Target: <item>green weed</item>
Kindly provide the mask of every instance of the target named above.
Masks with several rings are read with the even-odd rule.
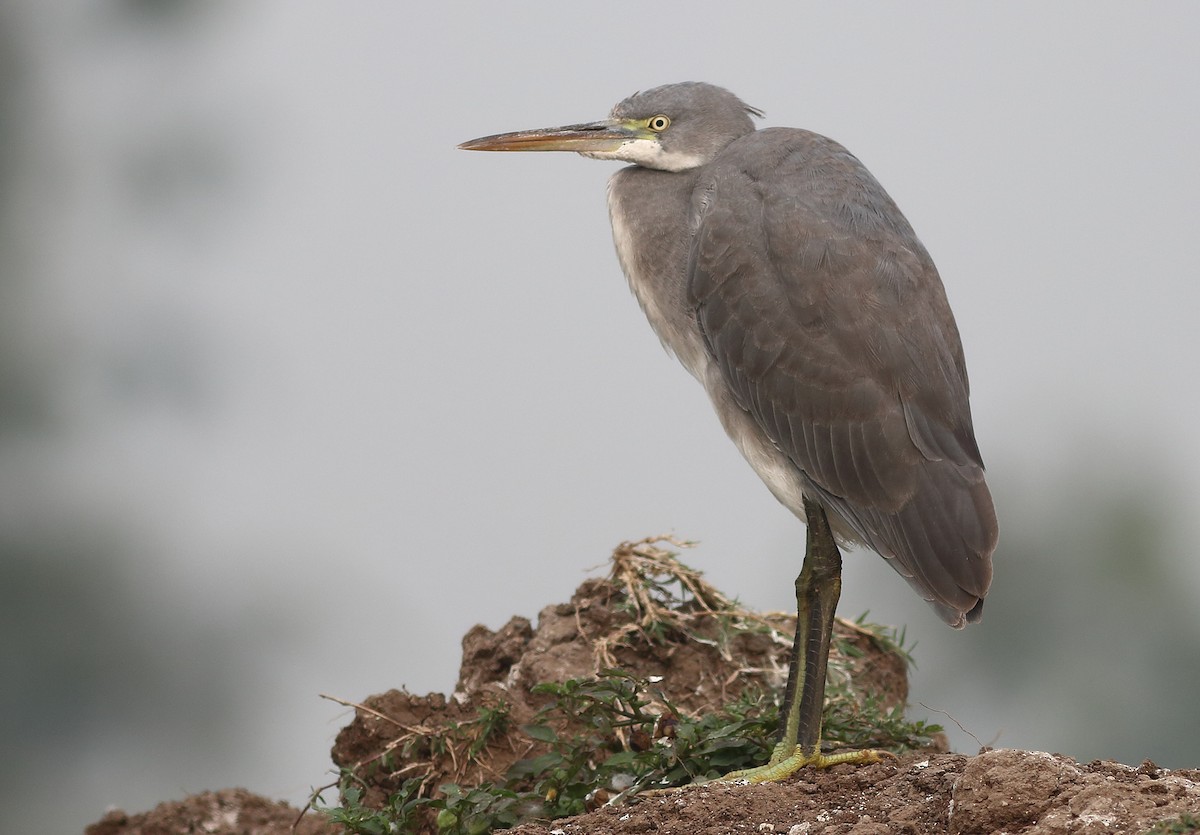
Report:
[[[538,685],[534,692],[550,699],[532,722],[519,728],[527,738],[543,744],[546,752],[514,763],[502,782],[469,787],[452,784],[439,785],[436,798],[425,792],[419,775],[406,780],[381,810],[363,807],[357,776],[344,770],[339,787],[343,805],[322,810],[351,834],[374,835],[414,831],[422,820],[431,820],[440,835],[477,835],[534,818],[551,819],[577,814],[647,789],[674,786],[716,778],[725,773],[765,762],[774,741],[779,709],[770,693],[751,689],[723,708],[695,718],[682,715],[651,681],[617,670],[606,670],[596,678]],[[899,709],[883,709],[873,697],[856,704],[831,691],[826,713],[826,743],[835,748],[872,747],[901,751],[928,745],[938,726],[907,722]]]

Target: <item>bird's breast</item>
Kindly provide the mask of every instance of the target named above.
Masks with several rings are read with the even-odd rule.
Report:
[[[683,366],[703,385],[727,434],[773,493],[786,506],[803,519],[804,476],[737,401],[705,343],[688,290],[690,256],[697,201],[694,193],[698,177],[693,175],[654,171],[633,167],[616,173],[609,184],[609,205],[615,246],[624,272],[651,325],[666,348],[677,357]]]
[[[631,166],[616,173],[609,182],[608,201],[614,242],[622,269],[651,326],[667,350],[676,356],[692,375],[703,382],[710,359],[687,294],[687,274],[691,231],[691,197],[696,178],[689,172],[666,172]]]

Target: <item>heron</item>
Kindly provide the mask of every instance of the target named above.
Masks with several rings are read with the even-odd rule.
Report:
[[[824,752],[821,727],[829,649],[841,583],[840,545],[863,544],[883,557],[948,625],[957,628],[981,620],[999,529],[970,415],[968,378],[959,331],[933,260],[893,200],[862,163],[838,142],[808,130],[754,125],[764,114],[726,89],[707,83],[687,82],[650,88],[622,100],[600,121],[490,135],[460,144],[461,149],[485,151],[565,151],[627,163],[608,180],[608,207],[619,264],[660,341],[705,388],[724,430],[773,495],[807,526],[806,551],[796,584],[797,625],[781,710],[779,738],[766,764],[724,775],[725,781],[781,781],[802,768],[877,761],[887,753],[871,750]]]

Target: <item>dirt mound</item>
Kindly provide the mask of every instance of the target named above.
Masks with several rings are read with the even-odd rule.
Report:
[[[331,756],[344,773],[342,787],[361,821],[365,809],[404,808],[406,826],[434,832],[439,804],[484,785],[491,794],[463,802],[464,830],[580,811],[622,791],[639,792],[654,777],[676,784],[765,761],[774,725],[775,697],[786,682],[795,615],[754,613],[737,606],[664,549],[684,543],[652,538],[618,547],[608,578],[585,580],[569,601],[542,609],[536,627],[517,616],[496,632],[477,625],[463,639],[463,661],[455,694],[418,696],[397,689],[357,703],[354,721],[340,732]],[[828,726],[883,727],[868,717],[890,717],[899,728],[907,692],[907,659],[881,629],[839,621],[831,653]],[[745,710],[724,727],[731,738],[694,757],[697,747],[672,738],[678,728],[699,738],[698,718],[716,715],[741,699]],[[856,747],[937,744],[941,740],[884,733],[843,741]],[[631,761],[656,746],[671,749],[675,771],[665,776]],[[608,771],[611,782],[600,781],[604,763],[615,757],[629,768]],[[546,682],[595,682],[578,689],[547,687]],[[606,670],[630,671],[639,679],[605,678]],[[505,801],[504,792],[517,792],[519,800]],[[563,754],[563,739],[575,747]],[[449,795],[440,787],[455,784]]]
[[[514,835],[620,835],[653,832],[663,835],[714,835],[738,832],[798,835],[978,835],[982,833],[1020,833],[1024,835],[1096,835],[1103,833],[1141,833],[1166,820],[1159,833],[1200,832],[1200,819],[1189,824],[1185,816],[1200,814],[1200,771],[1166,771],[1146,762],[1138,769],[1106,761],[1082,765],[1065,756],[1015,750],[992,750],[973,757],[951,754],[909,757],[899,763],[881,763],[864,767],[840,766],[824,771],[805,771],[786,783],[749,786],[715,785],[682,790],[678,794],[643,799],[625,808],[608,807],[579,817],[522,826],[509,831]]]
[[[396,689],[355,704],[355,719],[340,732],[331,756],[342,770],[340,826],[311,811],[293,831],[298,811],[238,789],[201,794],[133,816],[113,811],[87,829],[87,835],[161,835],[193,832],[265,835],[376,832],[478,832],[523,821],[513,835],[776,832],[790,835],[972,833],[1200,833],[1200,771],[1164,771],[1147,762],[1136,768],[1109,762],[1078,763],[1061,755],[996,749],[971,756],[946,753],[941,740],[912,732],[901,713],[907,694],[906,657],[884,631],[840,621],[831,657],[825,738],[853,747],[928,745],[891,762],[803,771],[784,783],[753,786],[716,784],[631,796],[648,785],[644,757],[665,753],[674,783],[724,770],[721,757],[761,755],[776,694],[784,683],[795,617],[743,611],[662,548],[674,542],[652,539],[618,547],[609,578],[586,580],[567,603],[543,608],[536,624],[517,616],[496,632],[477,625],[463,638],[463,662],[455,694],[418,696]],[[728,725],[700,724],[715,715]],[[552,775],[535,781],[537,767]]]
[[[356,718],[339,733],[332,754],[335,764],[354,773],[364,791],[363,804],[379,808],[419,767],[429,791],[444,783],[469,785],[502,780],[516,761],[538,756],[547,750],[522,730],[551,699],[537,687],[542,683],[594,678],[604,669],[629,670],[654,681],[662,704],[655,709],[695,716],[730,703],[752,688],[775,694],[785,685],[795,615],[752,613],[742,610],[659,547],[662,539],[622,544],[614,554],[611,576],[584,581],[568,603],[548,606],[539,613],[536,631],[527,619],[516,616],[496,632],[477,625],[463,638],[463,661],[455,693],[449,698],[437,693],[422,697],[395,690],[369,698],[356,707]],[[839,621],[831,663],[832,675],[857,691],[871,692],[886,709],[904,704],[907,694],[906,660],[867,629]],[[496,711],[504,711],[503,729],[486,721]],[[557,735],[570,730],[556,725]]]
[[[283,835],[290,832],[299,835],[333,835],[342,831],[315,814],[307,816],[293,829],[300,811],[282,802],[272,801],[242,789],[227,789],[189,796],[183,800],[163,803],[146,813],[130,815],[118,810],[109,812],[99,821],[86,828],[85,835],[179,835],[183,833],[203,833],[207,835]]]

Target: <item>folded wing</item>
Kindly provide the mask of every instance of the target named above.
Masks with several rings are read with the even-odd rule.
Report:
[[[864,167],[838,143],[805,131],[772,128],[742,138],[730,148],[754,142],[753,154],[741,147],[736,165],[717,159],[696,191],[688,290],[706,346],[735,398],[771,441],[801,470],[812,494],[886,559],[954,626],[978,618],[990,581],[996,522],[971,421],[966,370],[957,329],[934,265],[898,208]]]

